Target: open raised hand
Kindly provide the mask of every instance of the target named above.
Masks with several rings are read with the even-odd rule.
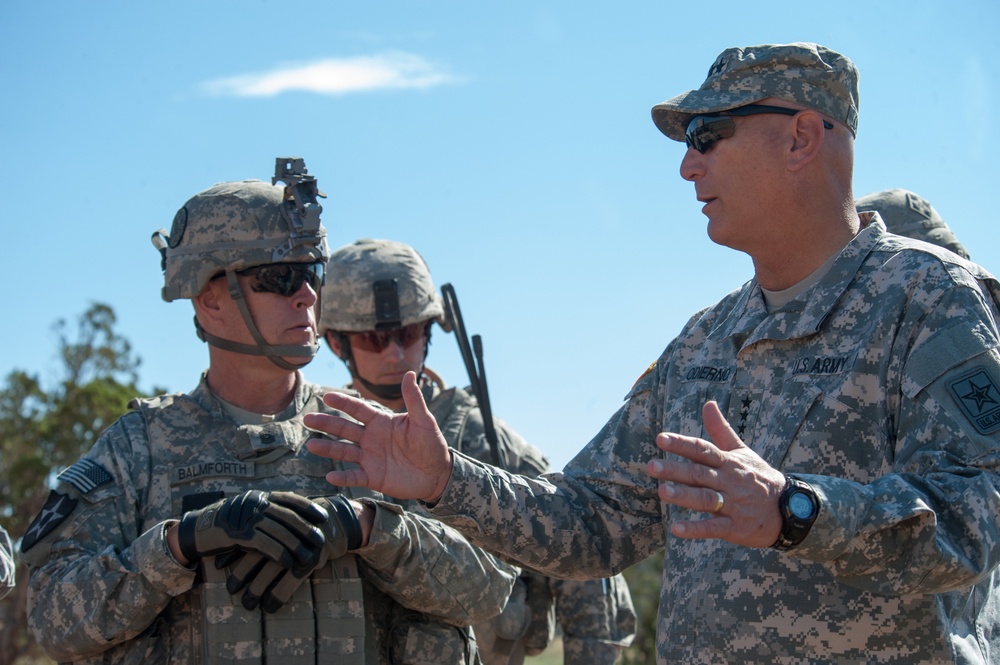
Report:
[[[420,499],[433,502],[442,495],[450,477],[452,466],[451,452],[424,400],[417,384],[415,372],[408,372],[402,382],[402,393],[407,413],[393,413],[363,400],[340,393],[327,393],[323,401],[329,406],[346,414],[351,418],[313,412],[305,416],[304,425],[339,440],[312,438],[306,445],[316,455],[356,464],[355,468],[328,472],[327,480],[337,486],[364,486],[398,499]]]

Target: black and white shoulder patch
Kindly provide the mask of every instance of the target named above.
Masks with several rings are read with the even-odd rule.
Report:
[[[1000,387],[994,377],[989,373],[985,367],[979,367],[950,382],[947,387],[964,414],[981,434],[987,435],[1000,430]]]
[[[101,465],[85,457],[66,469],[58,475],[58,480],[71,484],[81,493],[85,494],[113,480],[111,474]]]
[[[30,524],[22,540],[21,551],[26,552],[63,522],[73,511],[77,504],[78,500],[52,490],[49,495],[42,509]]]

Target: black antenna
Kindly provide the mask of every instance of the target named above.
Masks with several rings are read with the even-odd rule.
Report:
[[[475,353],[470,345],[464,322],[454,288],[449,282],[441,287],[445,310],[445,315],[453,330],[470,380],[471,389],[480,407],[484,422],[485,435],[490,446],[492,464],[503,469],[499,451],[498,438],[493,420],[483,360],[483,348],[481,336],[475,335],[472,339]]]

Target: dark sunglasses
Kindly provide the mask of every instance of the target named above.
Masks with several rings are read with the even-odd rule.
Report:
[[[803,109],[794,109],[765,105],[751,104],[717,113],[695,116],[689,121],[685,134],[685,142],[687,146],[692,148],[703,154],[719,140],[732,137],[735,130],[735,123],[731,116],[744,116],[760,114],[781,114],[793,116],[799,113]],[[827,121],[823,120],[824,128],[833,130],[833,125]]]
[[[424,337],[430,322],[418,322],[397,329],[365,332],[359,333],[349,333],[352,347],[368,352],[380,352],[386,349],[393,340],[401,347],[408,347]]]
[[[238,275],[251,277],[250,287],[255,292],[274,293],[285,297],[289,297],[297,293],[304,283],[308,283],[313,290],[318,293],[325,280],[325,263],[321,262],[312,263],[280,263],[260,265],[237,271]]]

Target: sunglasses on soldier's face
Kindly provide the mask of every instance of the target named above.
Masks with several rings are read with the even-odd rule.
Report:
[[[251,277],[250,285],[252,290],[259,293],[274,293],[285,297],[289,297],[297,293],[304,283],[308,283],[313,290],[318,293],[325,280],[325,263],[320,262],[312,263],[279,263],[257,266],[237,271],[238,275]]]
[[[397,329],[365,332],[361,333],[349,333],[352,347],[368,352],[378,353],[385,350],[393,340],[401,347],[408,347],[424,337],[428,326],[428,322],[418,322]]]
[[[731,116],[746,116],[760,114],[782,114],[792,116],[798,114],[802,110],[766,105],[752,104],[716,113],[693,116],[689,122],[685,134],[685,142],[687,146],[692,148],[703,154],[720,140],[732,137],[735,131],[735,123]],[[832,129],[834,125],[823,119],[824,128]]]

